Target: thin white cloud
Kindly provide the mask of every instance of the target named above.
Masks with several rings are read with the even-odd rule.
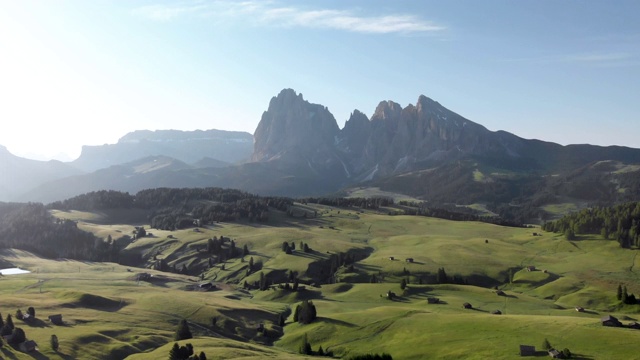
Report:
[[[525,58],[505,59],[506,62],[521,62],[543,64],[580,64],[589,66],[604,67],[619,67],[636,66],[640,64],[637,57],[630,53],[624,52],[617,52],[615,53],[585,53],[569,54],[550,56],[545,56]]]
[[[607,53],[605,54],[580,54],[564,56],[561,60],[568,62],[596,63],[609,62],[626,61],[632,58],[631,54],[625,53]]]
[[[213,1],[215,2],[171,5],[159,4],[140,7],[133,10],[134,14],[158,21],[168,21],[182,17],[221,18],[240,18],[258,23],[263,26],[296,27],[337,30],[360,33],[379,34],[401,34],[434,33],[445,31],[446,27],[425,20],[413,15],[401,14],[393,14],[373,16],[363,15],[355,11],[331,9],[304,9],[292,6],[279,6],[276,2],[266,1],[246,1],[242,2],[224,1]]]

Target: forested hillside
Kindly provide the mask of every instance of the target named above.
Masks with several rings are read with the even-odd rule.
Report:
[[[636,247],[640,247],[640,202],[631,202],[611,207],[596,207],[583,210],[579,212],[564,216],[563,218],[544,224],[543,229],[548,231],[564,233],[568,239],[573,239],[576,235],[583,234],[599,234],[606,239],[610,239],[618,241],[621,247],[625,248]]]

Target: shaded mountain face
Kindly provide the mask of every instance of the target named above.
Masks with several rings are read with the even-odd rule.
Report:
[[[241,132],[223,140],[214,132],[134,132],[122,138],[117,144],[103,147],[87,147],[78,163],[86,162],[84,166],[99,166],[133,156],[137,158],[158,146],[165,150],[176,144],[183,148],[193,145],[184,160],[157,157],[103,169],[91,174],[58,180],[39,187],[19,199],[29,201],[53,201],[95,190],[117,190],[134,192],[152,187],[229,187],[263,195],[316,196],[332,194],[349,187],[379,187],[383,190],[407,194],[420,199],[445,203],[464,204],[483,203],[497,210],[518,208],[528,210],[530,206],[541,207],[549,203],[610,202],[640,200],[640,149],[612,146],[571,145],[567,146],[536,140],[527,140],[503,131],[494,132],[451,111],[425,96],[420,96],[416,103],[403,107],[392,101],[382,101],[370,117],[355,109],[341,130],[327,107],[311,103],[291,89],[286,89],[271,100],[258,125],[252,142]],[[238,165],[224,166],[231,161],[221,162],[219,158],[206,155],[205,149],[220,145],[228,151],[235,142],[252,148],[251,161]],[[527,219],[536,218],[535,210],[521,216]]]
[[[126,163],[150,156],[167,156],[192,165],[206,157],[224,163],[235,163],[246,161],[250,158],[253,148],[253,137],[250,133],[218,130],[194,131],[162,130],[154,131],[142,130],[126,134],[115,144],[107,144],[100,146],[84,146],[80,157],[71,163],[76,167],[85,171],[93,171],[115,165]]]
[[[339,132],[339,128],[334,117],[325,106],[310,103],[304,100],[302,94],[296,94],[292,89],[285,89],[270,101],[268,110],[264,112],[254,135],[255,141],[252,161],[268,161],[285,158],[303,158],[310,160],[333,150],[334,139]]]
[[[64,163],[55,160],[47,161],[39,161],[22,158],[11,154],[4,146],[0,146],[0,201],[14,201],[20,198],[21,195],[31,189],[47,182],[82,173],[81,171]]]

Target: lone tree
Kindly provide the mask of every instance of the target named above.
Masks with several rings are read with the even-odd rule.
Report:
[[[15,328],[13,331],[11,339],[11,343],[15,344],[19,344],[25,341],[26,341],[26,335],[24,331],[20,328]]]
[[[35,314],[36,315],[34,307],[33,308],[32,306],[27,309],[27,313],[32,317],[35,318]]]
[[[59,342],[57,336],[54,334],[52,334],[50,340],[50,344],[52,349],[57,352],[57,351],[59,347]]]
[[[176,332],[175,340],[181,340],[190,339],[193,337],[191,332],[190,331],[187,320],[186,319],[182,319],[179,323]]]
[[[402,279],[400,286],[401,289],[404,290],[405,290],[406,286],[407,286],[407,282],[406,279]]]
[[[307,334],[305,332],[302,343],[300,347],[299,352],[301,354],[311,355],[312,354],[312,350],[311,345],[308,340]]]
[[[621,301],[622,299],[623,292],[622,291],[622,286],[623,285],[619,284],[617,290],[617,300]]]
[[[547,338],[545,338],[542,344],[542,348],[545,350],[549,350],[552,349],[552,345],[550,343]]]
[[[12,314],[8,314],[6,318],[5,325],[6,326],[13,330],[15,326],[14,326],[11,315]]]
[[[296,317],[295,315],[297,312],[297,321],[302,324],[308,324],[315,320],[317,316],[316,308],[312,301],[308,300],[304,300],[301,304],[297,306],[294,315],[294,321]]]

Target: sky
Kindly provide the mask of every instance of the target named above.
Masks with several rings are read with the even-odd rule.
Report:
[[[28,158],[69,160],[79,157],[83,145],[111,144],[130,131],[145,129],[217,129],[253,132],[272,97],[285,88],[293,88],[309,101],[329,107],[341,128],[355,108],[371,116],[379,101],[392,100],[404,106],[416,102],[420,94],[430,97],[449,109],[494,131],[505,130],[527,139],[535,138],[564,144],[622,145],[640,149],[640,2],[636,1],[459,0],[437,1],[328,0],[324,1],[208,1],[0,0],[0,143],[14,154]]]

